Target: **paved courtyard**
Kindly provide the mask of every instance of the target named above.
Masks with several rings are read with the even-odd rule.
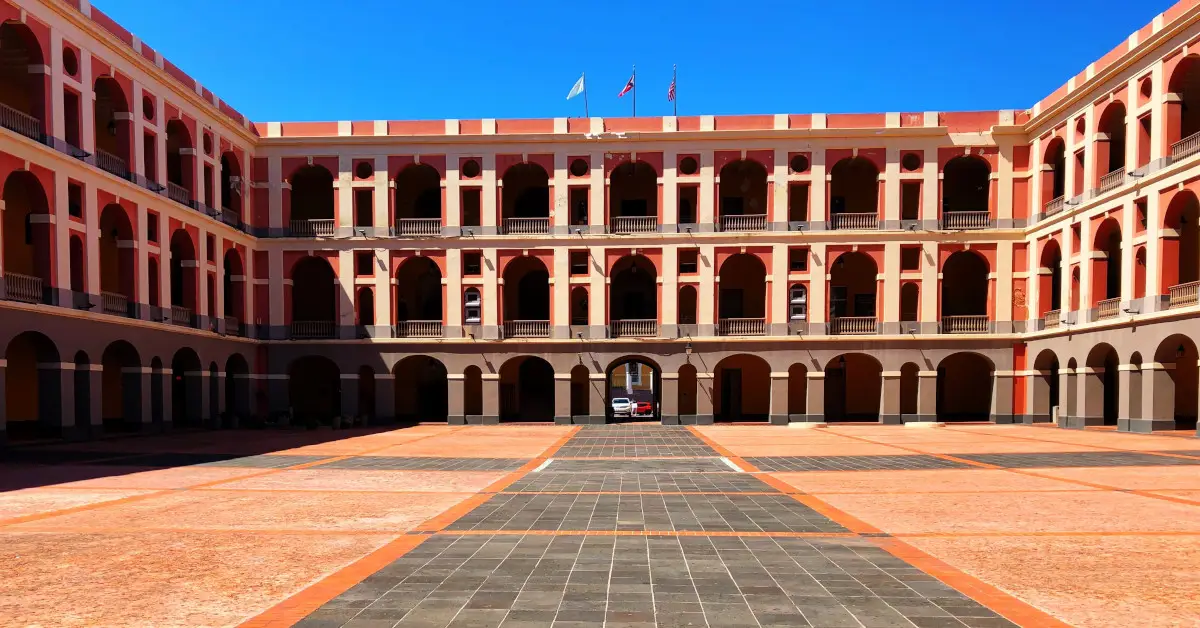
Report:
[[[1019,426],[965,425],[921,430],[896,426],[851,426],[804,430],[763,426],[419,426],[409,428],[304,432],[195,432],[13,450],[0,467],[0,626],[74,626],[543,627],[812,626],[817,627],[1200,626],[1200,443],[1198,439]]]

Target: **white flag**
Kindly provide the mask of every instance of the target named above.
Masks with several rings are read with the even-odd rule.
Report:
[[[568,94],[566,98],[568,100],[584,92],[585,86],[584,79],[584,75],[581,74],[581,76],[571,89]]]

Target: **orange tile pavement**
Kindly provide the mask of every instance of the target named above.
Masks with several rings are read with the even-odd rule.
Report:
[[[435,532],[545,460],[576,428],[559,427],[423,425],[404,429],[306,433],[199,433],[91,444],[101,451],[143,451],[148,442],[164,450],[221,451],[224,443],[240,452],[341,456],[361,455],[523,458],[529,461],[517,472],[326,469],[312,463],[281,469],[194,466],[150,470],[124,466],[0,467],[0,485],[16,489],[0,493],[0,562],[7,570],[0,582],[0,625],[85,626],[200,626],[237,624],[255,618],[251,625],[288,625],[421,542],[411,531]],[[1077,626],[1199,626],[1200,616],[1200,466],[1073,468],[1008,470],[982,467],[962,469],[764,473],[760,477],[859,533],[892,535],[875,542],[987,604],[1013,607],[1023,626],[1050,625],[1048,615]],[[838,455],[842,456],[1071,451],[1200,451],[1196,439],[1007,426],[974,425],[925,430],[896,427],[833,427],[822,430],[714,426],[694,430],[739,464],[754,456]]]

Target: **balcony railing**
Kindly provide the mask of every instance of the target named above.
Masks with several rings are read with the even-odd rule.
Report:
[[[1182,159],[1200,151],[1200,133],[1195,133],[1171,145],[1171,152],[1170,156],[1172,160]]]
[[[550,321],[519,320],[507,321],[504,324],[504,338],[545,338],[550,336]]]
[[[718,326],[717,333],[721,336],[758,336],[765,335],[765,318],[723,318],[718,320]]]
[[[831,217],[831,229],[838,230],[872,230],[878,228],[878,217],[876,213],[834,213]]]
[[[396,235],[401,236],[440,236],[442,224],[440,218],[399,218],[396,222],[395,231]]]
[[[1200,281],[1195,281],[1171,286],[1168,290],[1168,309],[1195,305],[1200,302]]]
[[[1048,310],[1043,317],[1044,323],[1044,329],[1050,329],[1059,327],[1061,323],[1061,310]]]
[[[656,216],[618,216],[611,219],[609,229],[610,233],[617,234],[652,233],[658,231],[658,220]]]
[[[656,320],[652,319],[623,319],[612,321],[611,331],[614,338],[627,337],[655,337],[658,333],[658,325]]]
[[[1124,183],[1126,176],[1126,170],[1122,168],[1104,175],[1100,178],[1099,185],[1097,189],[1097,194],[1101,194],[1120,187]]]
[[[950,211],[942,213],[941,226],[942,230],[971,230],[986,229],[990,227],[991,223],[991,218],[988,211]]]
[[[1050,216],[1061,212],[1065,205],[1065,195],[1053,199],[1045,204],[1043,212],[1045,216]]]
[[[768,217],[764,214],[757,214],[755,215],[726,215],[720,217],[721,231],[765,231]]]
[[[241,221],[240,213],[234,210],[226,208],[226,209],[221,210],[221,219],[226,225],[236,226],[240,225]]]
[[[504,229],[506,234],[517,235],[524,235],[545,234],[549,232],[550,220],[548,217],[514,217],[504,219]]]
[[[225,329],[225,333],[229,335],[240,336],[242,335],[241,324],[239,319],[234,316],[225,316],[224,319]]]
[[[1104,299],[1097,303],[1097,320],[1101,320],[1115,318],[1119,315],[1121,298]]]
[[[296,321],[291,323],[290,328],[290,338],[298,340],[317,339],[330,339],[334,337],[334,332],[335,326],[333,321]]]
[[[186,206],[191,206],[192,199],[190,191],[180,185],[168,181],[166,185],[168,198]]]
[[[395,337],[402,338],[441,338],[443,335],[443,326],[442,321],[435,320],[417,321],[398,321],[393,329]]]
[[[128,178],[129,174],[128,166],[125,160],[112,154],[97,148],[94,153],[95,165],[101,169],[122,178]]]
[[[191,309],[181,306],[172,305],[170,315],[172,324],[189,327],[193,325],[193,314]]]
[[[0,104],[0,126],[19,133],[35,140],[40,141],[41,137],[41,121],[35,117],[16,110],[4,104]]]
[[[987,315],[952,315],[950,316],[943,316],[941,320],[941,332],[947,334],[956,334],[989,333],[989,320]]]
[[[122,316],[129,316],[129,302],[126,295],[112,292],[101,291],[101,305],[103,313]]]
[[[43,302],[43,278],[8,272],[4,274],[5,286],[5,298],[14,301],[37,304]]]
[[[830,334],[835,335],[858,335],[873,334],[877,333],[877,321],[875,317],[834,317],[830,323]]]
[[[314,219],[312,220],[291,220],[289,227],[289,234],[295,237],[332,237],[335,233],[335,219]]]

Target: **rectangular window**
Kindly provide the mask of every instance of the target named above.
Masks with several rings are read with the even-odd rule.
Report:
[[[480,276],[482,272],[482,255],[478,252],[465,252],[463,255],[463,272],[464,276]]]
[[[789,207],[789,221],[796,222],[803,222],[808,220],[809,190],[809,185],[806,183],[793,183],[789,185],[788,209]]]
[[[462,226],[471,227],[477,227],[481,225],[481,190],[477,188],[469,188],[462,191]]]
[[[679,224],[694,224],[698,222],[696,212],[698,193],[698,186],[684,186],[679,188],[678,213],[677,220]]]
[[[65,125],[64,130],[65,139],[68,143],[77,148],[81,146],[80,131],[80,98],[76,93],[68,89],[64,89],[64,121]]]
[[[589,188],[583,187],[571,187],[569,196],[571,225],[576,226],[585,226],[589,224]]]
[[[370,189],[359,189],[354,192],[354,218],[356,227],[372,227],[374,214],[373,207],[373,191]]]
[[[216,206],[213,200],[213,169],[211,165],[205,164],[203,168],[203,204],[211,208]]]
[[[642,386],[642,379],[641,364],[634,362],[626,363],[627,378],[629,386]]]
[[[919,220],[920,210],[921,186],[921,182],[907,182],[902,184],[902,211],[901,220]]]
[[[374,275],[374,261],[375,257],[373,252],[357,252],[355,255],[355,271],[357,276],[370,276]]]
[[[1071,247],[1072,255],[1076,255],[1080,252],[1081,240],[1081,225],[1077,223],[1071,226],[1072,243]]]
[[[1085,151],[1080,150],[1075,155],[1073,191],[1073,196],[1077,196],[1083,193]]]
[[[901,250],[901,271],[920,271],[921,247],[903,247]]]
[[[206,235],[206,258],[208,262],[213,262],[215,258],[215,237],[211,234]]]
[[[151,212],[147,212],[147,239],[149,242],[156,243],[158,242],[158,231],[159,233],[158,214]]]
[[[82,218],[83,214],[82,199],[82,187],[74,183],[68,183],[68,203],[69,215],[78,218]]]
[[[679,268],[678,272],[681,274],[693,274],[698,272],[698,251],[693,249],[679,250]]]
[[[789,316],[790,320],[797,321],[807,320],[807,292],[804,285],[798,284],[790,288],[789,301]]]
[[[588,261],[589,255],[587,251],[572,251],[569,255],[570,274],[576,276],[585,275],[589,275],[588,266]]]
[[[1144,231],[1147,226],[1147,220],[1148,202],[1146,198],[1135,199],[1136,222],[1135,227],[1136,231]]]
[[[1148,164],[1150,160],[1150,148],[1152,132],[1152,116],[1148,114],[1139,118],[1138,131],[1137,163],[1139,168]]]
[[[479,324],[481,321],[481,301],[479,289],[474,288],[468,288],[464,294],[464,322],[467,324]]]
[[[144,153],[143,156],[143,172],[147,180],[152,181],[157,181],[156,139],[154,134],[149,133],[145,133],[143,140]]]
[[[793,248],[789,250],[789,271],[794,272],[807,272],[808,268],[807,269],[808,248]]]
[[[847,304],[847,288],[844,286],[832,286],[830,296],[830,314],[832,318],[844,317],[848,315],[846,306]]]

